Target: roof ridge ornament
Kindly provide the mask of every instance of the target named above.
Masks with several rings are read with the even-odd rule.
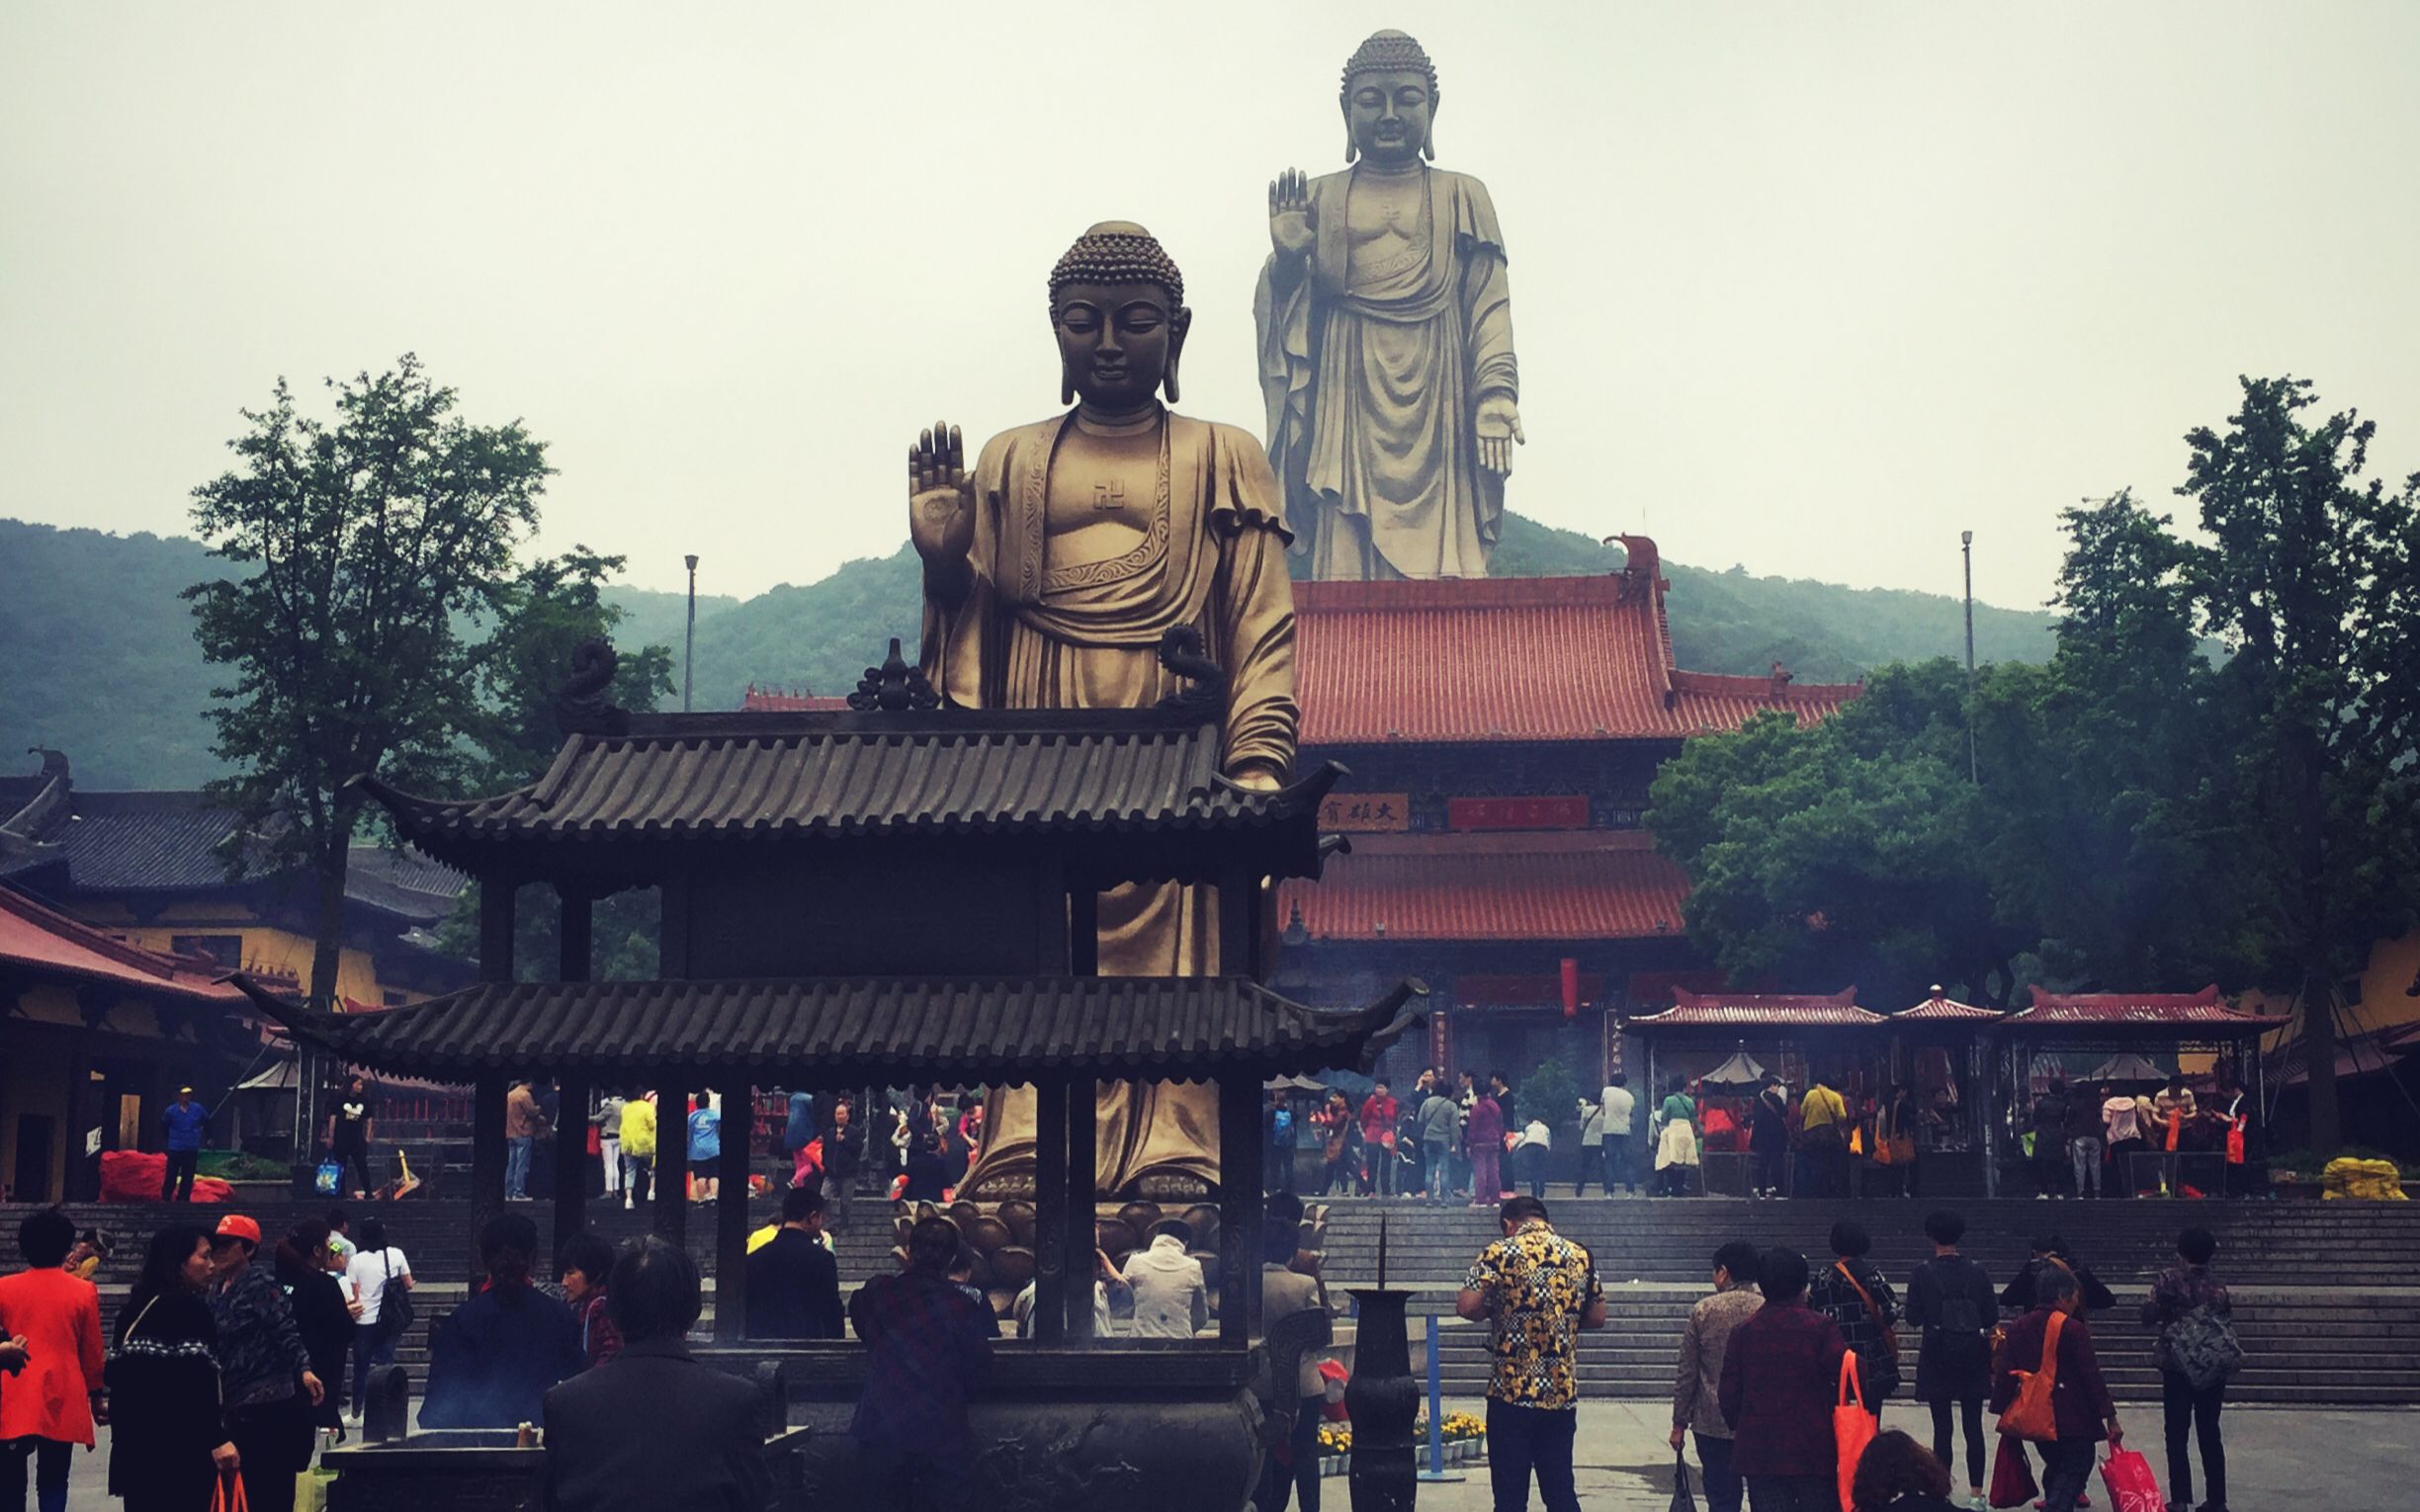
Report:
[[[1190,624],[1171,625],[1162,633],[1157,656],[1163,668],[1185,680],[1187,685],[1162,698],[1159,707],[1198,712],[1208,718],[1220,718],[1228,704],[1228,678],[1226,672],[1207,655],[1202,632]]]
[[[847,696],[847,704],[854,711],[892,713],[935,710],[942,702],[920,668],[904,662],[901,638],[890,637],[886,659],[879,667],[868,667],[855,690]]]
[[[568,663],[568,678],[555,702],[555,716],[559,731],[564,735],[616,735],[627,733],[630,715],[611,701],[611,688],[618,671],[618,654],[609,639],[600,636],[583,639],[573,648]]]

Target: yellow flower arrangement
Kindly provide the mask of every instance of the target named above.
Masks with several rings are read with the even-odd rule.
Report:
[[[1347,1455],[1351,1449],[1351,1431],[1348,1425],[1330,1423],[1321,1425],[1318,1431],[1318,1442],[1323,1455]]]

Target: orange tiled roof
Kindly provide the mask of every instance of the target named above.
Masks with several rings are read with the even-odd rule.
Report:
[[[1321,882],[1288,882],[1281,890],[1278,917],[1289,924],[1297,907],[1310,938],[1323,941],[1486,940],[1560,941],[1683,936],[1686,878],[1678,866],[1652,849],[1652,838],[1642,831],[1571,831],[1531,833],[1422,833],[1355,836],[1352,853],[1329,859]]]
[[[1872,1027],[1887,1022],[1884,1016],[1857,1005],[1855,986],[1830,995],[1709,993],[1701,994],[1676,988],[1673,1008],[1628,1020],[1629,1029],[1701,1028],[1745,1031],[1773,1028]]]
[[[1685,672],[1674,667],[1659,558],[1652,540],[1630,537],[1630,565],[1620,573],[1589,576],[1296,584],[1298,685],[1304,746],[1383,743],[1666,739],[1735,728],[1763,710],[1788,710],[1804,721],[1824,717],[1860,693],[1859,685],[1797,685],[1781,670],[1764,678]]]
[[[215,964],[143,950],[56,912],[7,888],[0,888],[0,960],[29,968],[34,972],[117,985],[149,993],[236,1005],[246,1002],[236,987],[215,979],[219,973]]]

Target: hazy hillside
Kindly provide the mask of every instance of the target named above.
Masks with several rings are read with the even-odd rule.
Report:
[[[80,781],[94,787],[185,787],[216,774],[201,711],[215,676],[196,651],[182,589],[213,574],[215,565],[192,540],[66,530],[0,520],[0,768],[31,766],[16,754],[36,744],[67,750]],[[1711,571],[1667,562],[1676,655],[1685,668],[1758,674],[1777,659],[1808,681],[1845,681],[1887,661],[1962,651],[1962,608],[1946,597]],[[906,545],[889,557],[855,560],[810,586],[783,585],[744,602],[722,596],[700,598],[694,698],[699,709],[734,708],[748,685],[844,693],[895,634],[913,647],[918,629],[917,562]],[[1588,538],[1510,516],[1495,564],[1503,574],[1524,575],[1613,571],[1622,554]],[[1984,660],[2040,659],[2050,650],[2046,614],[1977,607],[1977,654]],[[632,589],[614,596],[631,613],[616,636],[624,645],[682,644],[682,594]]]

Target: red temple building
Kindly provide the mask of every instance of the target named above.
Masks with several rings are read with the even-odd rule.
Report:
[[[1655,772],[1689,736],[1732,730],[1767,710],[1819,720],[1860,693],[1859,685],[1798,685],[1777,665],[1768,677],[1706,675],[1675,666],[1660,560],[1652,540],[1626,536],[1627,567],[1610,575],[1375,583],[1305,582],[1295,585],[1303,760],[1338,760],[1351,773],[1328,798],[1323,828],[1350,835],[1351,853],[1331,858],[1320,883],[1291,882],[1279,891],[1280,989],[1314,1003],[1368,1002],[1373,985],[1413,974],[1433,990],[1428,1043],[1398,1046],[1387,1067],[1399,1076],[1427,1061],[1520,1077],[1551,1055],[1586,1069],[1618,1063],[1618,1017],[1671,1004],[1674,987],[1721,985],[1685,937],[1685,878],[1641,825]]]

